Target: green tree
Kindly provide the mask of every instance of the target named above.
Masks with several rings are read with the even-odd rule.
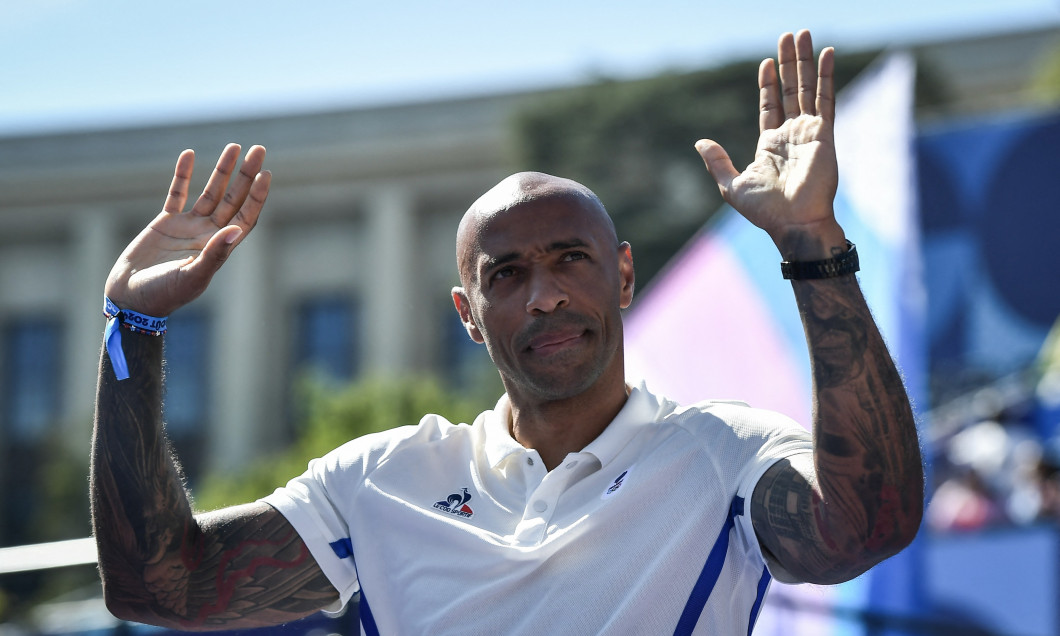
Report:
[[[1031,98],[1044,105],[1055,105],[1060,103],[1060,46],[1053,49],[1041,62],[1034,74],[1030,88]]]
[[[401,379],[370,379],[338,389],[320,383],[303,382],[301,392],[302,416],[294,444],[287,450],[275,456],[264,458],[247,469],[233,474],[209,474],[196,493],[196,509],[205,510],[252,501],[268,494],[305,470],[309,460],[323,455],[348,441],[368,434],[406,425],[415,425],[427,413],[440,414],[455,423],[471,423],[480,412],[491,407],[502,392],[499,381],[483,384],[479,390],[468,394],[455,392],[446,388],[436,379],[425,377],[412,377]]]
[[[518,113],[514,121],[516,161],[521,170],[538,170],[568,177],[586,184],[598,194],[613,217],[620,238],[632,242],[639,286],[647,283],[723,202],[693,145],[700,138],[711,137],[728,149],[737,167],[751,162],[758,139],[758,90],[756,86],[757,62],[739,62],[714,70],[665,74],[637,81],[602,81],[555,95]],[[868,53],[837,57],[836,84],[842,86],[867,65],[875,55]]]
[[[20,476],[28,484],[34,484],[32,501],[25,503],[18,522],[24,526],[20,534],[20,543],[43,543],[88,536],[90,532],[86,479],[88,472],[87,455],[76,451],[63,441],[61,431],[64,427],[56,422],[46,440],[35,447],[20,449],[21,455],[18,459],[26,471]],[[12,573],[0,577],[0,623],[15,621],[31,626],[33,609],[44,602],[88,588],[94,592],[99,583],[98,576],[93,568],[81,566]],[[11,492],[15,494],[26,492],[21,484],[15,484]]]

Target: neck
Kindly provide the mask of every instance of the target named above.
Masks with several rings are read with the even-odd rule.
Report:
[[[547,469],[551,470],[560,464],[569,453],[581,451],[602,433],[622,408],[628,396],[627,389],[621,373],[617,378],[602,378],[586,391],[578,395],[558,400],[535,400],[509,390],[512,418],[510,424],[512,437],[523,446],[537,450]]]

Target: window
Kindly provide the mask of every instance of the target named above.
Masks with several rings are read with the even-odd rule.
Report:
[[[188,479],[193,485],[200,474],[208,432],[210,392],[209,323],[205,314],[185,311],[169,318],[165,338],[165,364],[163,412],[167,435],[174,447]]]
[[[359,348],[357,338],[359,331],[359,318],[355,302],[348,297],[328,296],[309,299],[301,303],[298,310],[295,359],[297,372],[307,372],[315,379],[338,383],[346,382],[355,377],[358,371]]]
[[[496,369],[492,366],[486,346],[472,341],[457,312],[448,304],[445,313],[445,326],[443,330],[444,372],[454,388],[465,389],[477,386],[487,378],[491,380],[496,377]]]
[[[26,319],[9,323],[3,331],[3,406],[2,419],[3,433],[0,437],[0,488],[4,494],[0,498],[0,545],[15,545],[33,540],[31,525],[43,504],[41,467],[49,456],[49,440],[57,435],[56,425],[60,416],[61,364],[62,333],[58,322]]]
[[[164,413],[168,434],[178,437],[195,431],[203,426],[207,413],[209,383],[208,378],[208,322],[202,314],[180,314],[169,318],[165,340],[165,380]]]
[[[4,416],[6,426],[4,435],[9,445],[27,445],[41,442],[60,414],[59,405],[61,372],[60,365],[61,331],[58,323],[33,320],[16,321],[7,327],[4,333],[6,357],[4,368],[6,412]]]

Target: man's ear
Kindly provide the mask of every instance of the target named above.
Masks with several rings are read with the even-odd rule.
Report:
[[[631,251],[631,245],[627,242],[622,242],[619,246],[618,250],[619,264],[618,262],[621,284],[620,296],[621,300],[620,305],[623,309],[628,308],[631,303],[633,298],[635,283],[635,276]]]
[[[462,287],[453,287],[451,293],[455,307],[467,332],[472,340],[477,343],[482,344],[484,340],[476,324],[470,309],[470,304],[466,293]]]

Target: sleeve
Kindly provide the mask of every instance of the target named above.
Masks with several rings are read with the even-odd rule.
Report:
[[[749,552],[757,555],[766,566],[774,579],[786,583],[799,582],[773,559],[763,553],[751,519],[750,504],[754,491],[760,479],[777,461],[804,453],[813,454],[812,436],[799,424],[782,414],[759,409],[746,408],[739,418],[747,429],[759,433],[747,435],[749,440],[758,440],[760,444],[741,470],[737,480],[737,496],[745,502],[743,514],[737,516],[735,522],[738,534]]]
[[[346,498],[337,498],[331,490],[345,478],[359,481],[356,470],[341,458],[345,446],[321,458],[312,460],[306,472],[290,481],[261,500],[277,509],[293,526],[307,546],[322,570],[339,593],[339,601],[323,610],[329,613],[339,612],[360,588],[357,575],[350,530],[344,512],[336,502]]]

